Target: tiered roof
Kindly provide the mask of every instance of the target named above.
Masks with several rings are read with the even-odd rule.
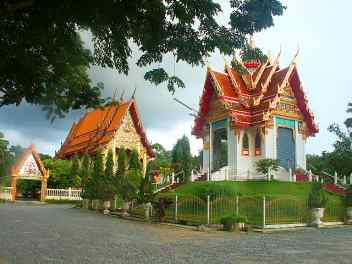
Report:
[[[143,145],[146,149],[149,157],[154,157],[154,153],[148,141],[142,125],[140,117],[137,108],[135,99],[128,100],[130,101],[117,103],[114,102],[102,108],[98,108],[93,111],[87,113],[81,118],[77,124],[73,123],[72,127],[64,143],[59,151],[56,155],[56,158],[67,158],[76,154],[95,153],[97,149],[105,146],[112,140],[115,134],[128,112],[130,113],[135,128],[140,138]]]
[[[205,84],[200,102],[200,107],[193,129],[192,134],[198,137],[202,137],[203,128],[207,120],[211,101],[215,95],[223,104],[228,115],[232,120],[233,126],[244,128],[261,126],[272,118],[272,112],[276,109],[284,88],[290,85],[297,102],[297,106],[300,111],[307,126],[309,135],[313,135],[319,131],[317,124],[315,122],[313,113],[309,109],[308,105],[298,73],[296,65],[296,57],[288,67],[280,69],[279,64],[281,54],[281,50],[274,62],[269,57],[266,62],[260,64],[253,72],[242,74],[237,71],[225,63],[224,71],[218,71],[208,66]]]

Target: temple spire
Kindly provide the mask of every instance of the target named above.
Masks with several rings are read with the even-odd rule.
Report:
[[[114,90],[113,96],[111,101],[113,102],[111,103],[115,103],[116,101],[117,88],[117,86]]]
[[[253,35],[250,35],[249,44],[249,46],[253,49],[257,48],[256,47],[256,45]]]
[[[137,87],[135,84],[135,87],[131,97],[131,99],[135,99],[136,89],[137,91]]]
[[[268,61],[271,66],[273,62],[273,59],[272,54],[270,49],[267,54]]]
[[[124,95],[125,91],[124,89],[120,97],[120,103],[123,103],[124,101]]]
[[[297,51],[291,63],[292,64],[297,65],[298,62],[298,58],[300,50],[299,44],[297,47]]]

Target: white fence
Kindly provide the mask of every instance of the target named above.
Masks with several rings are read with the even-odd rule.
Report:
[[[155,189],[154,193],[160,192],[161,191],[171,186],[175,183],[175,177],[178,176],[173,173],[170,173],[172,174],[162,176],[159,183],[154,183],[155,187]]]
[[[10,200],[12,199],[11,195],[12,187],[0,187],[0,199],[5,200]]]
[[[47,189],[47,195],[46,199],[49,200],[81,200],[81,189],[75,189],[70,188],[66,189]]]

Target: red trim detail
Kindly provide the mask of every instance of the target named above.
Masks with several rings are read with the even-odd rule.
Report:
[[[261,149],[259,148],[255,148],[255,156],[261,156]]]
[[[243,148],[242,151],[242,155],[245,156],[249,156],[249,149],[247,148]]]

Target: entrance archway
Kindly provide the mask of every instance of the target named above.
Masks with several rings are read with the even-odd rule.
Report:
[[[40,201],[45,201],[47,193],[47,182],[49,175],[49,171],[45,169],[45,168],[38,154],[35,149],[34,145],[30,145],[17,161],[15,165],[11,169],[11,183],[12,191],[11,195],[12,197],[12,201],[16,201],[17,188],[17,184],[18,180],[30,180],[41,181],[40,196]]]

